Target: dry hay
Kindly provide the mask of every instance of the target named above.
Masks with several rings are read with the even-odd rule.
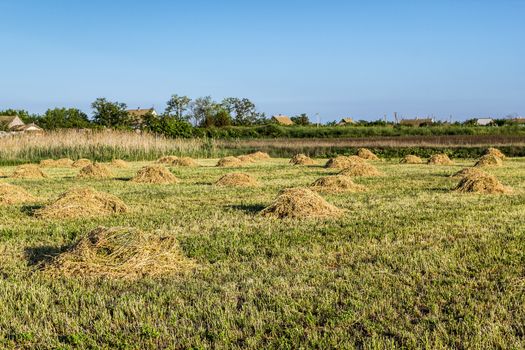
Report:
[[[109,178],[113,176],[113,175],[109,168],[108,168],[104,165],[100,163],[94,163],[82,168],[77,176],[79,178]]]
[[[315,161],[306,155],[304,154],[296,154],[290,159],[289,163],[293,165],[314,165],[316,164]]]
[[[329,159],[325,165],[325,168],[329,168],[342,169],[349,167],[350,165],[363,163],[366,161],[362,158],[357,156],[337,156],[337,157]]]
[[[360,148],[357,152],[357,156],[364,159],[371,160],[379,160],[379,158],[372,152],[368,149],[364,148]]]
[[[48,264],[44,266],[44,271],[53,275],[101,277],[107,278],[134,279],[145,277],[161,277],[189,271],[196,266],[194,262],[184,256],[176,239],[170,235],[162,235],[157,232],[145,232],[132,228],[116,227],[112,228],[98,227],[82,237],[66,251],[56,257]]]
[[[164,156],[160,158],[156,161],[156,163],[163,164],[172,164],[180,158],[176,156]]]
[[[230,167],[241,166],[243,163],[239,158],[231,156],[228,156],[220,159],[219,160],[216,166],[219,167]]]
[[[39,179],[43,178],[47,178],[47,175],[45,175],[39,166],[34,164],[25,164],[17,167],[11,176],[11,177],[16,178]]]
[[[44,160],[40,161],[39,165],[42,167],[52,167],[56,168],[65,167],[71,167],[73,163],[72,159],[66,158],[62,158],[57,160],[49,159]]]
[[[249,174],[241,173],[230,173],[221,177],[215,184],[218,186],[244,187],[248,187],[257,186],[258,184],[257,180]]]
[[[115,196],[103,192],[99,192],[89,187],[81,187],[69,190],[63,193],[52,203],[42,208],[35,211],[35,216],[40,218],[51,219],[55,218],[60,219],[65,218],[94,217],[126,212],[128,209],[124,202]]]
[[[256,161],[257,160],[250,155],[241,155],[236,157],[241,160],[243,163],[247,163],[247,164],[251,163],[255,163]]]
[[[173,161],[171,164],[175,166],[192,167],[197,167],[198,165],[192,158],[188,157],[182,157]]]
[[[486,174],[485,172],[477,168],[469,167],[470,168],[465,168],[451,175],[451,177],[461,177],[477,175],[482,174]]]
[[[179,180],[167,169],[163,166],[159,165],[155,165],[151,166],[146,166],[140,169],[136,174],[130,181],[138,183],[163,184],[168,184],[177,183]]]
[[[427,163],[427,164],[436,165],[452,165],[454,164],[452,160],[445,154],[435,154],[430,157]]]
[[[72,166],[76,168],[83,168],[87,166],[92,164],[92,161],[88,159],[84,158],[82,158],[73,162]]]
[[[259,151],[255,152],[247,155],[256,160],[262,160],[269,159],[271,158],[268,153]]]
[[[22,203],[34,201],[35,197],[28,193],[24,188],[6,183],[0,183],[0,205],[9,205]]]
[[[502,159],[492,154],[487,154],[481,157],[480,157],[478,161],[476,162],[474,166],[477,167],[498,167],[503,165],[503,163]]]
[[[351,165],[340,172],[339,175],[346,176],[380,176],[381,174],[378,170],[377,168],[370,164],[366,163],[357,163]]]
[[[422,164],[423,162],[423,161],[420,157],[413,155],[407,155],[401,159],[400,162],[400,163],[405,164]]]
[[[0,177],[6,177],[7,176],[4,172],[0,170]]]
[[[496,148],[492,148],[492,147],[485,150],[484,155],[493,155],[503,160],[507,158],[506,157],[505,154],[498,149]]]
[[[286,218],[323,218],[336,217],[342,214],[342,210],[329,203],[322,197],[313,191],[307,188],[292,188],[282,190],[271,205],[262,210],[260,213],[263,216],[275,217],[283,219]]]
[[[128,168],[129,166],[129,165],[126,161],[119,159],[113,159],[111,163],[112,166],[118,168]]]
[[[510,189],[502,185],[497,178],[492,175],[485,173],[480,173],[478,174],[473,174],[463,177],[454,189],[455,191],[462,192],[474,193],[489,194],[494,194],[509,193]]]
[[[364,186],[359,185],[354,183],[350,177],[346,176],[336,175],[319,178],[311,184],[311,188],[316,191],[328,192],[332,193],[345,192],[357,192],[365,190]]]

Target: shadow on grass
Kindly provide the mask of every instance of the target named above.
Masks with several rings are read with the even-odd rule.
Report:
[[[44,207],[44,205],[40,204],[38,205],[25,205],[21,207],[21,212],[29,216],[34,216],[35,211]]]
[[[239,205],[229,205],[225,206],[226,208],[236,210],[242,211],[249,214],[255,214],[259,212],[265,208],[265,206],[260,204],[243,204]]]
[[[48,263],[55,257],[66,250],[69,246],[65,246],[59,247],[46,245],[46,246],[31,247],[25,248],[24,253],[25,257],[27,260],[29,266],[40,266],[44,265]]]

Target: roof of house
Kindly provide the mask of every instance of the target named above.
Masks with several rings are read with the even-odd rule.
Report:
[[[514,121],[514,122],[522,124],[522,123],[525,124],[525,117],[517,117],[519,118],[515,118],[511,120]]]
[[[281,115],[276,115],[278,116],[273,116],[272,119],[273,119],[277,122],[282,125],[292,125],[294,124],[292,120],[287,116]]]
[[[11,123],[15,118],[18,118],[18,116],[0,116],[0,123],[7,124]]]
[[[145,109],[141,109],[140,108],[136,109],[132,109],[125,111],[128,112],[131,116],[136,117],[141,117],[146,115],[155,111],[154,108]]]
[[[21,132],[26,131],[40,131],[44,130],[34,123],[29,123],[31,124],[17,125],[10,129],[13,131]]]
[[[354,122],[352,118],[342,118],[341,121],[341,123],[352,123]]]

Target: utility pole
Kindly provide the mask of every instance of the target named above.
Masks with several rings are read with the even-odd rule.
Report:
[[[397,112],[394,112],[394,117],[396,125],[397,124],[399,123],[398,119]]]
[[[320,124],[320,120],[319,113],[315,113],[315,114],[317,121],[317,126],[319,129]]]

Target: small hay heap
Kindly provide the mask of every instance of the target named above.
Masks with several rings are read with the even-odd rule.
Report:
[[[5,183],[0,183],[0,205],[9,205],[30,202],[36,199],[24,189],[18,186]]]
[[[179,180],[167,169],[161,165],[152,165],[150,166],[146,166],[140,169],[136,174],[130,181],[138,183],[161,184],[168,184],[177,183]]]
[[[317,191],[333,193],[346,192],[358,192],[364,190],[364,186],[359,185],[354,183],[350,177],[346,176],[336,175],[319,178],[311,184],[311,189]]]
[[[182,157],[173,161],[171,164],[175,166],[190,167],[197,167],[198,165],[192,158],[188,157]]]
[[[75,218],[86,217],[92,217],[103,216],[126,212],[128,209],[124,202],[115,196],[106,193],[100,192],[88,187],[82,188],[75,188],[63,193],[52,203],[42,208],[35,211],[35,216],[40,218],[51,219]]]
[[[129,166],[129,164],[125,161],[121,159],[113,159],[111,163],[112,166],[118,168],[128,168]]]
[[[77,176],[79,178],[95,178],[99,179],[104,178],[109,178],[113,176],[113,175],[109,168],[108,168],[104,165],[100,163],[94,163],[82,168]]]
[[[423,161],[420,157],[413,155],[407,155],[401,159],[400,162],[402,164],[422,164],[423,162]]]
[[[228,156],[220,159],[219,160],[216,166],[219,167],[232,167],[241,166],[243,163],[239,158],[231,156]]]
[[[492,154],[486,154],[478,159],[474,166],[477,167],[499,167],[503,165],[503,163],[502,159]]]
[[[256,160],[262,160],[269,159],[271,158],[268,153],[259,151],[255,152],[247,155]]]
[[[364,148],[360,148],[357,152],[357,156],[364,159],[369,160],[379,160],[379,158],[372,152],[368,149]]]
[[[99,227],[82,237],[66,251],[59,255],[48,264],[44,266],[44,271],[54,275],[99,277],[125,279],[135,279],[145,277],[162,277],[188,271],[195,267],[195,263],[184,256],[176,239],[170,235],[161,235],[157,232],[147,233],[137,229],[120,227],[111,228]]]
[[[430,157],[427,163],[427,164],[432,165],[452,165],[454,164],[452,160],[445,154],[435,154]]]
[[[315,161],[306,155],[304,154],[296,154],[290,159],[289,163],[293,165],[314,165],[315,163]]]
[[[380,176],[381,174],[377,168],[370,164],[366,163],[355,163],[357,164],[353,164],[339,172],[339,175],[346,176]]]
[[[258,184],[257,180],[249,174],[241,173],[231,173],[223,176],[215,183],[217,186],[240,187],[248,187],[257,186]]]
[[[276,217],[281,219],[288,218],[295,218],[299,219],[312,218],[327,218],[340,216],[343,212],[342,210],[329,203],[323,198],[311,190],[306,188],[291,188],[282,190],[271,205],[267,207],[260,212],[261,216]]]
[[[66,158],[62,158],[57,160],[49,159],[43,160],[39,163],[41,167],[59,168],[66,167],[71,167],[73,163],[72,159]]]
[[[251,163],[255,163],[256,161],[257,160],[250,155],[241,155],[236,157],[241,160],[241,162],[248,164]]]
[[[454,189],[454,190],[458,192],[469,193],[492,194],[500,194],[509,193],[510,189],[502,185],[497,178],[492,175],[485,173],[480,173],[478,174],[474,174],[463,177]]]
[[[499,149],[490,147],[491,148],[486,149],[483,155],[493,155],[501,159],[501,160],[505,160],[506,159],[506,155],[502,152]]]
[[[462,178],[466,176],[472,176],[482,174],[486,174],[486,173],[478,168],[470,167],[469,168],[465,168],[451,175],[451,177],[458,177]]]
[[[34,164],[25,164],[17,167],[11,176],[12,178],[33,179],[38,179],[47,178],[47,175],[45,175],[39,166]]]
[[[82,158],[73,162],[72,166],[76,168],[83,168],[87,166],[92,164],[92,161],[88,159],[84,158]]]
[[[156,163],[163,164],[173,164],[180,158],[176,156],[164,156],[160,158],[156,161]]]

